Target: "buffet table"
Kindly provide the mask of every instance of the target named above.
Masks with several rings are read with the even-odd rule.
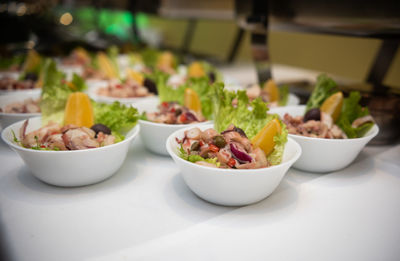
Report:
[[[400,160],[400,145],[366,147],[350,167],[330,174],[313,174],[290,169],[281,184],[273,194],[259,203],[243,207],[224,207],[211,204],[195,196],[185,184],[174,162],[168,157],[154,155],[145,149],[138,136],[131,145],[127,158],[123,166],[113,177],[96,185],[74,188],[63,188],[50,186],[34,178],[17,154],[7,147],[4,142],[0,141],[0,260],[89,260],[93,261],[108,260],[398,260],[400,256]]]

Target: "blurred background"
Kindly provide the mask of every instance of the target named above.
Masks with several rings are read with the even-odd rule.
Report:
[[[311,90],[313,76],[307,77],[307,71],[329,73],[337,80],[344,90],[361,90],[364,94],[364,103],[370,106],[377,116],[382,111],[382,120],[390,123],[391,128],[398,127],[399,106],[400,82],[400,1],[326,1],[306,0],[302,1],[288,0],[281,1],[273,0],[267,1],[209,0],[195,1],[173,0],[151,0],[139,1],[117,0],[84,1],[67,0],[5,1],[0,3],[0,18],[1,28],[0,53],[2,57],[14,56],[32,48],[45,55],[58,56],[66,55],[78,45],[90,50],[103,50],[112,45],[118,46],[122,52],[135,50],[145,47],[173,50],[185,63],[199,58],[208,60],[235,77],[243,85],[267,79],[275,74],[274,67],[287,69],[296,68],[303,69],[304,74],[297,74],[292,80],[291,91],[297,94],[304,101]]]

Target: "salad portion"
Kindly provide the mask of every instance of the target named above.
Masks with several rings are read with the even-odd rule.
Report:
[[[40,108],[42,112],[42,127],[26,134],[28,120],[23,124],[19,134],[19,140],[14,136],[14,141],[24,147],[39,150],[76,150],[96,148],[113,144],[123,140],[125,134],[135,126],[139,116],[137,110],[132,107],[128,107],[116,102],[112,104],[104,104],[91,101],[85,93],[81,92],[86,87],[83,80],[75,74],[71,82],[66,81],[63,73],[57,70],[55,63],[51,60],[46,60],[44,67],[44,77],[42,94],[40,104]]]
[[[97,94],[103,96],[111,97],[116,98],[125,98],[144,97],[151,96],[155,94],[151,93],[147,87],[138,83],[137,81],[130,79],[128,79],[122,82],[118,80],[110,81],[109,80],[108,86],[100,88],[97,90]]]
[[[337,91],[336,84],[333,80],[324,75],[320,75],[317,80],[316,86],[309,99],[306,106],[306,111],[304,116],[298,116],[294,117],[286,113],[283,119],[288,128],[289,133],[303,136],[323,138],[336,139],[357,138],[362,137],[371,129],[374,124],[374,120],[366,107],[362,107],[359,103],[361,96],[359,92],[352,91],[346,99],[341,91]]]
[[[179,105],[177,102],[162,102],[158,107],[158,111],[154,112],[145,112],[145,118],[149,121],[158,123],[171,124],[187,124],[206,121],[206,119],[199,113],[189,109],[187,107]]]
[[[257,84],[255,84],[246,89],[246,93],[250,100],[260,97],[264,102],[268,102],[268,107],[284,106],[288,103],[289,91],[288,86],[284,86],[278,87],[276,83],[271,79],[264,83],[262,87]]]
[[[30,98],[22,101],[15,102],[8,104],[2,108],[0,108],[0,112],[7,113],[39,113],[40,111],[39,102],[40,104],[40,99],[34,99]]]
[[[194,128],[185,132],[183,138],[177,141],[180,146],[180,157],[194,163],[206,166],[223,168],[244,169],[252,169],[269,167],[270,166],[280,164],[282,160],[284,148],[287,141],[287,131],[285,126],[279,119],[278,115],[267,114],[268,109],[265,103],[259,98],[250,102],[245,91],[231,92],[225,90],[222,83],[216,84],[214,127],[203,131],[198,128]],[[233,99],[238,101],[234,106],[232,103]]]

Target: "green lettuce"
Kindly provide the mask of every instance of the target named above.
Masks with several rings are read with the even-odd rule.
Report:
[[[335,88],[337,87],[336,83],[330,78],[327,76],[323,74],[322,74],[318,76],[317,80],[316,85],[306,105],[306,112],[313,108],[319,108],[326,99],[338,90]]]
[[[375,124],[371,123],[366,123],[356,128],[351,127],[352,122],[358,118],[363,117],[369,114],[369,110],[366,108],[359,105],[359,101],[361,100],[361,96],[359,92],[353,90],[348,97],[343,100],[342,110],[339,118],[336,123],[346,134],[348,138],[356,138],[364,136],[372,127]]]
[[[249,139],[251,139],[269,122],[274,119],[278,119],[281,125],[281,132],[274,137],[275,145],[273,152],[269,155],[267,155],[267,158],[272,165],[280,164],[282,160],[284,148],[287,141],[287,135],[288,133],[285,125],[279,120],[279,116],[276,114],[267,114],[268,108],[259,96],[250,103],[245,91],[230,92],[224,89],[223,83],[216,83],[215,86],[215,107],[214,126],[217,131],[220,132],[224,131],[230,124],[234,124],[235,126],[240,128],[245,132]],[[232,105],[233,100],[237,100],[237,106]]]
[[[215,165],[218,167],[221,165],[219,164],[221,163],[217,162],[217,158],[208,158],[206,159],[202,157],[199,155],[190,155],[181,147],[180,146],[179,156],[183,159],[189,161],[193,163],[195,163],[199,161],[204,161]]]
[[[136,108],[130,106],[126,106],[117,102],[111,104],[107,104],[92,102],[94,115],[94,123],[100,123],[107,126],[113,131],[119,133],[126,133],[135,126],[139,118],[139,114]]]
[[[163,72],[157,71],[151,77],[156,83],[160,102],[170,102],[172,101],[177,102],[182,105],[184,104],[184,93],[186,88],[193,89],[198,95],[200,99],[202,112],[203,116],[208,119],[211,119],[213,115],[213,98],[212,98],[214,94],[213,85],[209,83],[209,77],[192,78],[188,79],[184,84],[176,88],[167,85],[169,75]]]
[[[279,91],[280,96],[279,103],[278,101],[279,106],[283,106],[287,105],[289,97],[289,87],[286,85],[282,85],[284,86],[280,86]]]

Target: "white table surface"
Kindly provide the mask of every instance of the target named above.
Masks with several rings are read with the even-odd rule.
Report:
[[[311,174],[291,169],[275,192],[268,198],[256,204],[238,208],[217,206],[199,199],[188,189],[172,159],[152,154],[145,149],[138,137],[132,144],[124,165],[113,177],[99,184],[77,188],[61,188],[47,185],[34,178],[17,154],[0,141],[0,259],[36,261],[53,260],[61,261],[86,260],[96,261],[109,260],[337,260],[400,260],[400,145],[365,148],[353,164],[344,170],[328,174]]]
[[[34,178],[18,156],[1,141],[0,148],[1,171],[0,178],[0,236],[8,260],[228,260],[399,260],[400,254],[400,145],[385,147],[367,147],[351,166],[338,172],[323,175],[306,173],[291,169],[279,187],[271,196],[257,204],[239,208],[217,206],[199,199],[187,188],[171,158],[158,156],[146,151],[139,138],[133,142],[126,161],[121,169],[113,177],[99,184],[78,188],[60,188],[47,185]]]

